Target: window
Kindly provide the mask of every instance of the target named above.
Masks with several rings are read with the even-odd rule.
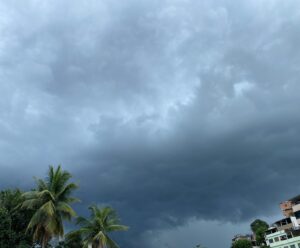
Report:
[[[290,248],[296,248],[296,246],[294,245],[290,245]]]
[[[287,236],[285,235],[281,236],[280,235],[280,240],[286,240],[287,238]],[[300,247],[299,246],[299,248],[300,248]]]
[[[300,243],[298,243],[298,248],[300,248]]]
[[[284,246],[284,248],[290,248],[288,246]]]
[[[273,239],[269,239],[269,241],[268,239],[269,243],[273,243]]]
[[[275,242],[278,242],[279,240],[278,236],[277,238],[276,236],[274,239]]]
[[[300,219],[300,211],[297,211],[293,214],[295,214],[296,219]]]

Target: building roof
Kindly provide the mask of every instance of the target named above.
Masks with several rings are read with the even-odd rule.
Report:
[[[288,200],[292,202],[296,202],[300,201],[300,195],[298,195],[290,199]]]

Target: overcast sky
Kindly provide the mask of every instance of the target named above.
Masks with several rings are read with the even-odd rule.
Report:
[[[277,203],[299,193],[300,155],[300,48],[300,2],[296,0],[244,0],[239,1],[221,0],[77,0],[27,0],[0,0],[0,188],[14,186],[29,188],[33,186],[32,176],[44,177],[49,164],[60,164],[73,173],[80,186],[78,193],[83,202],[75,207],[83,215],[90,203],[109,204],[117,209],[124,223],[131,227],[129,232],[115,236],[123,248],[190,248],[200,242],[210,248],[228,248],[233,234],[248,232],[250,222],[258,217],[271,221],[280,215]]]

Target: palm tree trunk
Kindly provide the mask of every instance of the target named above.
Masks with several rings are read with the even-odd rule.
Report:
[[[43,237],[42,244],[42,248],[46,248],[49,241],[49,234],[48,236],[46,232]]]
[[[43,239],[42,244],[42,248],[46,248],[47,243],[45,239]]]

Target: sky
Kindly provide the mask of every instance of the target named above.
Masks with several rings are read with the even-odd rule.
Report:
[[[128,232],[114,235],[123,248],[191,248],[200,243],[209,248],[228,248],[234,233],[249,233],[249,223],[259,217],[270,223],[280,218],[279,203],[299,193],[300,153],[300,81],[300,2],[296,0],[243,0],[239,1],[221,0],[85,0],[26,0],[0,0],[0,188],[14,187],[33,188],[33,176],[44,177],[50,164],[62,166],[73,174],[80,187],[77,194],[83,201],[75,207],[79,214],[87,215],[88,204],[110,205],[117,209],[123,223],[131,226]]]

